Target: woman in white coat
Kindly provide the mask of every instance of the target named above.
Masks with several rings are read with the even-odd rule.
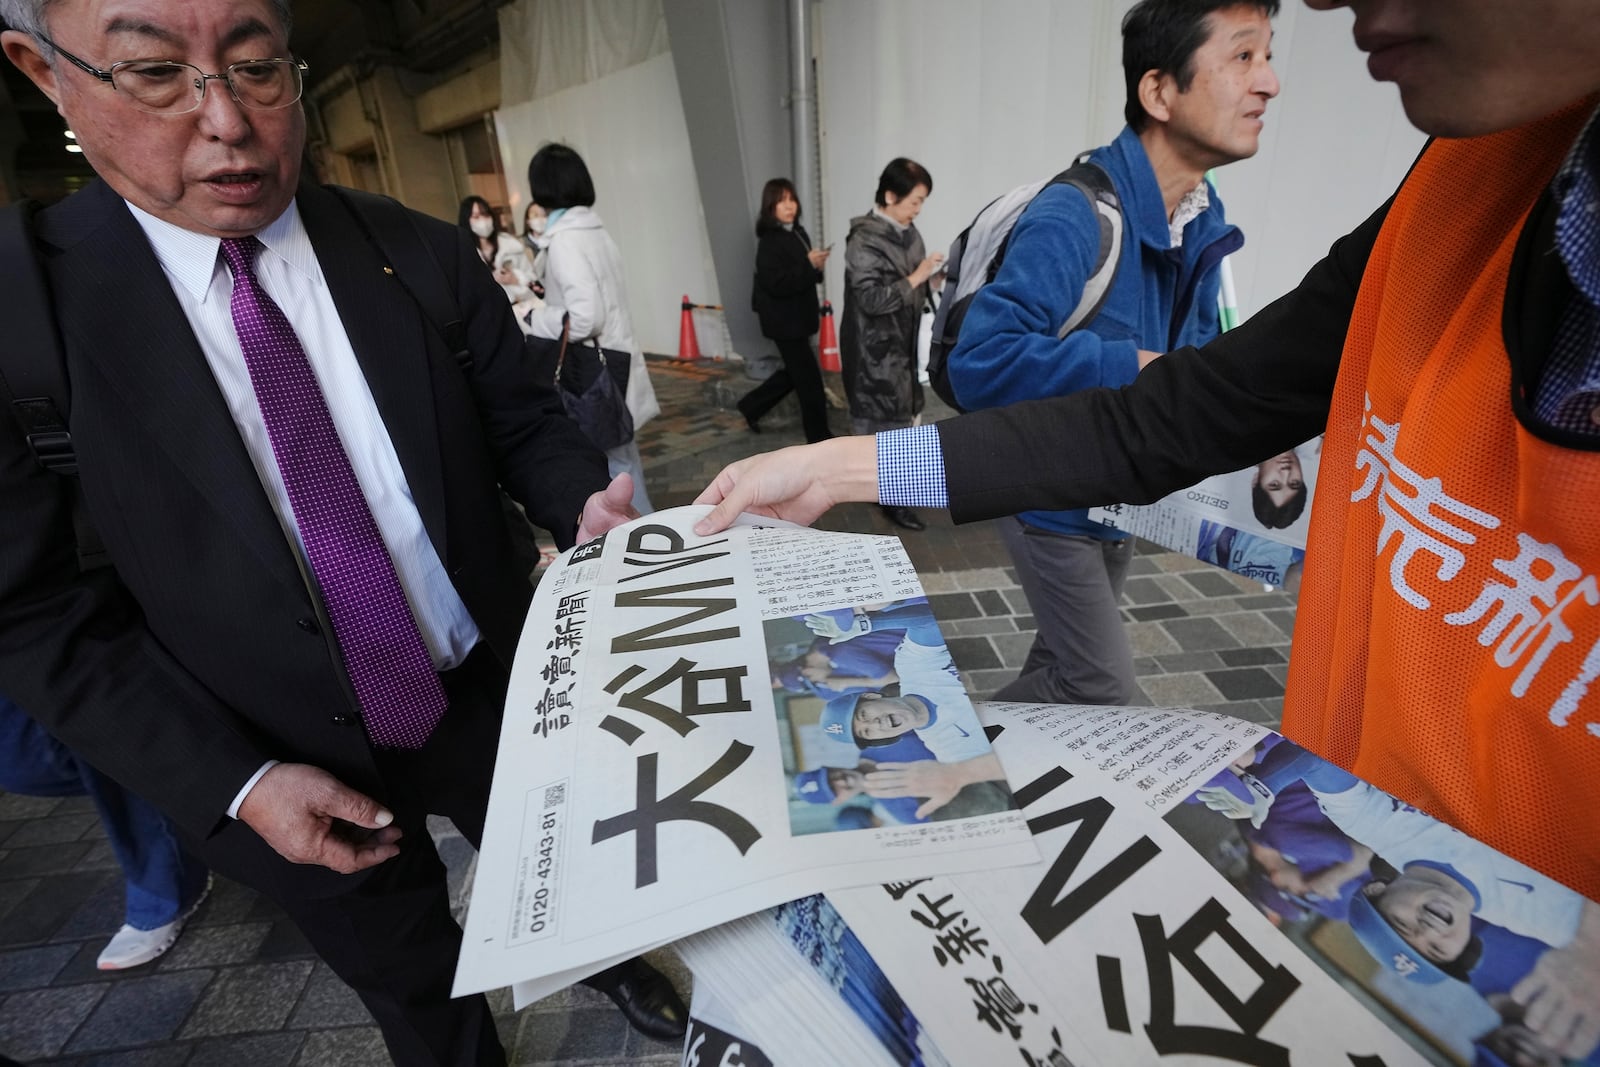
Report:
[[[592,207],[596,197],[591,177],[581,157],[568,146],[548,143],[530,161],[528,175],[532,200],[546,211],[545,231],[535,239],[542,250],[535,268],[544,286],[545,306],[530,312],[526,319],[531,334],[552,339],[561,337],[563,315],[567,316],[571,341],[597,338],[602,347],[631,354],[626,399],[636,430],[661,411],[641,351],[635,342],[628,309],[621,254]],[[642,463],[636,438],[607,451],[612,477],[627,470],[634,478],[633,504],[642,515],[653,510],[645,490]]]

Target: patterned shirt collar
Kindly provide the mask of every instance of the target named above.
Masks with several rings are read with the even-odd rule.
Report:
[[[1596,109],[1559,172],[1553,187],[1558,209],[1556,228],[1557,245],[1574,287],[1594,306],[1600,307],[1600,109]]]
[[[1192,221],[1208,209],[1209,205],[1208,183],[1203,179],[1181,198],[1174,211],[1169,223],[1171,247],[1178,248],[1183,245],[1183,232],[1188,223]]]

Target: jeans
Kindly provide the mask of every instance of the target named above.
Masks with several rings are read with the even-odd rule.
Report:
[[[83,762],[14,703],[0,695],[0,789],[26,796],[89,796],[94,803],[111,846],[123,870],[126,885],[125,922],[138,929],[151,930],[177,920],[196,901],[207,883],[208,868],[183,852],[170,822],[159,810]]]

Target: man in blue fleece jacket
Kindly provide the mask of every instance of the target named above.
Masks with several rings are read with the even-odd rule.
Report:
[[[1114,142],[1092,152],[1089,159],[1107,172],[1122,204],[1123,236],[1116,278],[1099,313],[1081,328],[1059,337],[1097,263],[1100,240],[1099,216],[1079,188],[1065,184],[1047,186],[1017,220],[1000,272],[974,298],[948,362],[951,383],[963,407],[977,409],[1131,382],[1144,365],[1169,349],[1208,342],[1217,334],[1221,259],[1244,244],[1240,231],[1229,224],[1205,171],[1255,154],[1268,100],[1279,92],[1269,55],[1277,0],[1140,0],[1122,23],[1127,125]],[[1025,513],[999,521],[1039,629],[1020,676],[994,695],[999,700],[1126,705],[1137,693],[1130,645],[1122,628],[1118,605],[1134,546],[1126,534],[1090,523],[1084,510]]]

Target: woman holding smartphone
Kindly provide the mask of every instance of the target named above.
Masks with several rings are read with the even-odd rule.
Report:
[[[756,228],[758,247],[751,305],[759,317],[763,335],[775,342],[784,365],[741,399],[737,406],[752,431],[759,433],[759,419],[792,390],[799,401],[803,430],[808,444],[830,438],[822,376],[811,342],[819,327],[818,283],[822,281],[822,269],[829,255],[828,249],[813,249],[808,235],[799,222],[801,208],[794,185],[787,178],[774,178],[765,183]]]

